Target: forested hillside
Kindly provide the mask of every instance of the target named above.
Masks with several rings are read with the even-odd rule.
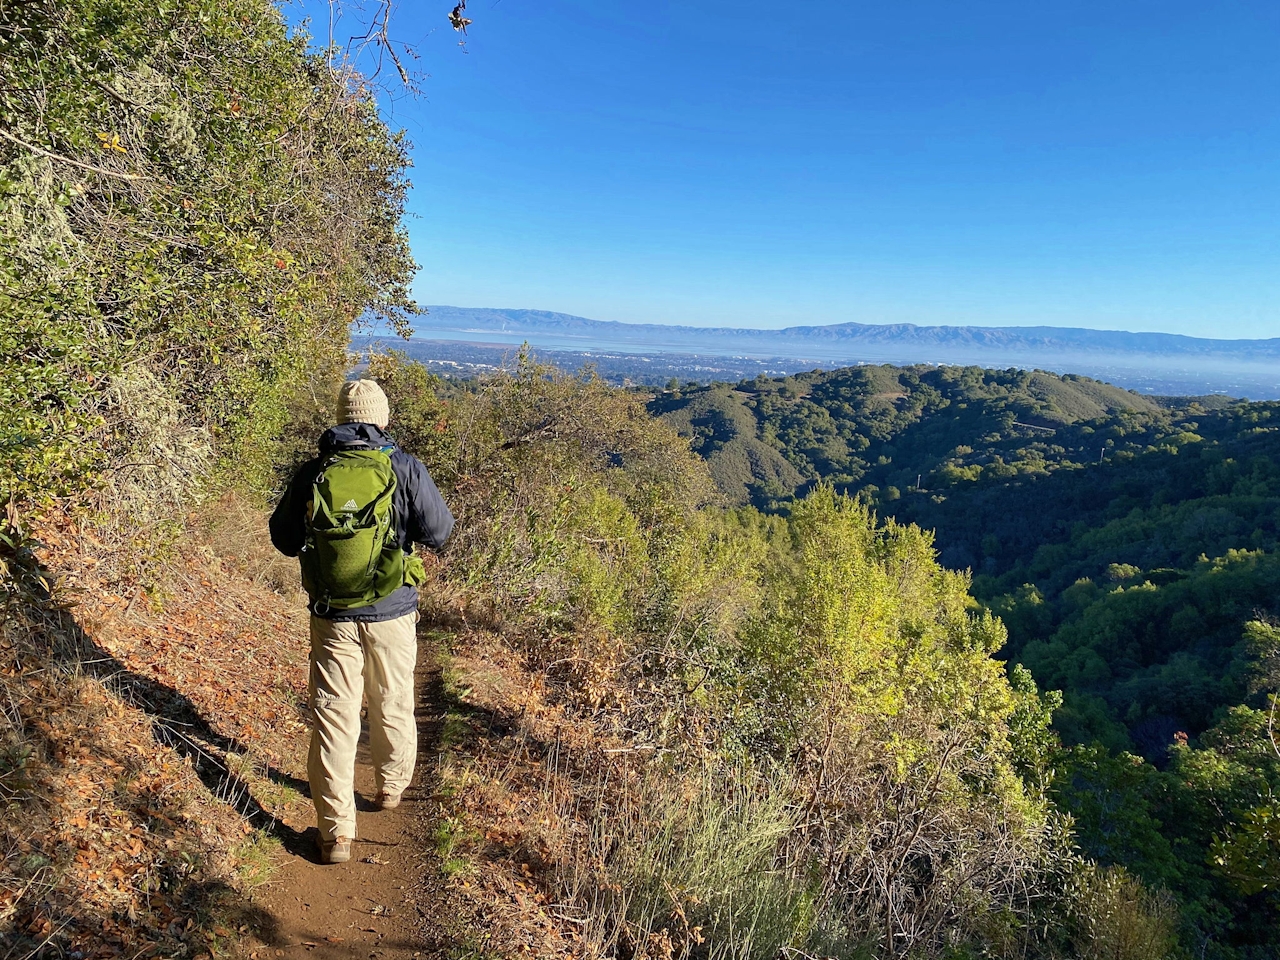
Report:
[[[1223,405],[1223,398],[1200,398],[1171,411],[1154,399],[1086,378],[1020,370],[985,370],[975,367],[917,367],[862,366],[830,371],[664,392],[649,407],[692,438],[695,449],[709,461],[720,488],[738,502],[765,508],[819,479],[887,503],[918,487],[935,493],[961,482],[1042,474],[1140,450],[1171,432],[1176,412],[1194,413]]]
[[[820,480],[835,483],[885,516],[935,531],[941,558],[948,567],[974,570],[973,596],[1005,622],[1010,637],[997,656],[1027,666],[1041,688],[1064,691],[1054,726],[1071,748],[1058,755],[1056,796],[1075,816],[1085,848],[1105,862],[1125,863],[1153,884],[1177,891],[1202,931],[1234,931],[1242,943],[1270,943],[1277,907],[1239,900],[1239,888],[1222,882],[1227,846],[1255,842],[1251,891],[1275,890],[1277,864],[1266,848],[1279,772],[1268,726],[1265,661],[1275,642],[1274,620],[1280,607],[1280,405],[1209,398],[1147,398],[1089,380],[1035,372],[945,368],[863,367],[662,394],[649,405],[690,437],[729,498],[786,514],[794,497]]]
[[[1068,707],[1058,721],[1071,740],[1103,739],[1114,746],[1134,747],[1114,717],[1136,730],[1146,752],[1160,755],[1177,729],[1197,734],[1208,727],[1217,708],[1240,701],[1247,693],[1248,655],[1240,641],[1243,620],[1275,603],[1274,554],[1280,534],[1280,405],[1233,403],[1216,398],[1154,400],[1089,380],[1020,371],[865,367],[662,394],[649,406],[691,438],[724,492],[775,509],[819,479],[857,496],[882,514],[935,530],[944,563],[976,571],[975,593],[1001,613],[1012,632],[1006,655],[1027,662],[1045,683],[1069,690]],[[1139,630],[1131,646],[1116,646],[1117,638]]]

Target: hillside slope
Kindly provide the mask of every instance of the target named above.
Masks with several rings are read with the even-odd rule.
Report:
[[[818,479],[832,479],[888,517],[931,529],[947,566],[977,571],[972,593],[1008,627],[1008,640],[997,656],[1028,668],[1039,685],[1065,694],[1053,723],[1066,745],[1055,757],[1054,799],[1075,818],[1078,843],[1097,862],[1123,865],[1153,887],[1174,891],[1184,909],[1184,943],[1200,955],[1238,958],[1270,956],[1275,940],[1276,836],[1269,830],[1280,785],[1280,746],[1272,727],[1280,671],[1280,473],[1280,404],[1144,398],[1076,378],[1002,371],[860,368],[660,395],[650,406],[672,420],[700,452],[762,442],[807,478],[801,492]],[[724,493],[786,513],[796,501],[764,477],[722,472],[723,461],[709,460]]]
[[[719,488],[737,502],[747,502],[754,486],[794,490],[804,482],[804,477],[778,449],[760,439],[758,425],[752,410],[741,402],[730,387],[717,385],[697,392],[682,403],[670,407],[664,418],[683,436],[691,437],[694,450],[707,460]]]
[[[28,545],[15,551],[15,529],[5,533],[0,686],[13,712],[3,728],[0,793],[5,809],[0,835],[0,935],[15,950],[98,957],[219,952],[248,930],[269,931],[271,924],[253,898],[253,889],[267,878],[287,820],[307,822],[300,781],[306,729],[297,706],[305,700],[305,626],[294,605],[215,554],[197,533],[165,564],[140,572],[127,567],[129,554],[64,516],[50,515],[38,524]]]
[[[825,480],[843,488],[884,493],[889,500],[912,488],[932,489],[966,479],[1046,472],[1057,467],[1097,460],[1103,448],[1114,450],[1119,436],[1099,431],[1169,422],[1170,413],[1151,398],[1086,378],[1016,370],[997,371],[978,368],[862,366],[776,379],[761,378],[736,384],[662,393],[648,407],[691,439],[696,452],[719,456],[712,469],[720,488],[737,501],[763,507],[796,494],[802,482]],[[794,472],[778,467],[781,458]]]
[[[1239,643],[1243,626],[1254,612],[1274,610],[1273,552],[1280,543],[1280,443],[1275,404],[1148,398],[1089,379],[1034,372],[947,368],[859,367],[663,393],[649,403],[706,458],[720,490],[736,502],[783,510],[816,481],[830,482],[872,504],[881,514],[934,530],[944,563],[979,573],[974,590],[1006,619],[1011,633],[1005,655],[1029,664],[1042,684],[1067,690],[1068,701],[1058,725],[1073,741],[1100,736],[1114,745],[1161,755],[1176,730],[1199,733],[1212,725],[1215,711],[1246,698],[1249,654]],[[1146,584],[1124,602],[1107,592]],[[1225,598],[1207,592],[1210,581],[1228,587]]]

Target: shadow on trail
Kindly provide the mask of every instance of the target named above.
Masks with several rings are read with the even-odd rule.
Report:
[[[88,630],[71,607],[50,591],[55,578],[29,549],[0,542],[0,561],[9,578],[0,582],[0,652],[15,665],[15,684],[29,673],[55,679],[48,710],[73,709],[76,697],[57,699],[57,688],[74,689],[78,678],[88,678],[141,713],[147,725],[123,740],[98,729],[97,708],[87,709],[81,721],[50,724],[38,718],[24,724],[22,733],[46,765],[54,783],[75,777],[75,757],[64,750],[70,741],[83,742],[120,774],[118,784],[98,783],[157,850],[159,894],[181,926],[169,932],[142,928],[153,920],[140,917],[137,925],[99,908],[73,901],[73,890],[50,889],[35,907],[61,924],[52,935],[21,935],[7,956],[66,955],[73,945],[110,928],[122,936],[163,940],[166,949],[195,940],[206,921],[220,928],[250,929],[276,952],[302,949],[288,929],[297,919],[273,912],[257,893],[250,897],[201,867],[212,853],[183,797],[132,786],[166,746],[187,760],[209,794],[279,842],[295,860],[305,887],[312,890],[316,876],[305,863],[318,863],[315,826],[298,831],[275,815],[262,793],[266,780],[309,797],[307,781],[281,770],[254,765],[248,742],[222,731],[236,718],[210,714],[179,688],[126,665]],[[430,950],[433,942],[448,952],[463,942],[448,904],[448,884],[429,838],[439,786],[437,767],[448,715],[462,713],[478,732],[504,730],[507,723],[448,697],[437,666],[425,655],[417,685],[416,719],[419,736],[419,764],[406,811],[414,817],[413,838],[367,838],[369,854],[387,858],[386,848],[403,844],[409,867],[400,885],[383,891],[384,898],[411,927],[392,930],[377,946],[395,956]],[[343,931],[346,943],[326,943],[306,956],[368,957]],[[63,801],[56,792],[31,798],[54,809]],[[434,644],[426,626],[421,633],[424,655]],[[361,811],[373,810],[372,797],[358,796]],[[362,723],[361,749],[367,764],[367,726]],[[334,882],[343,883],[345,874],[333,874]],[[62,856],[50,846],[49,859]]]
[[[0,537],[0,644],[6,660],[12,659],[11,676],[53,679],[46,710],[77,710],[75,696],[61,700],[58,690],[74,688],[76,677],[90,677],[148,718],[152,740],[188,759],[195,773],[211,794],[295,853],[304,848],[304,836],[273,815],[254,797],[249,783],[229,766],[234,757],[250,762],[244,743],[220,733],[187,696],[172,687],[129,669],[88,634],[71,609],[49,591],[56,577],[40,563],[28,544]],[[134,825],[166,846],[156,863],[158,889],[178,916],[199,920],[216,916],[223,926],[249,925],[271,938],[275,920],[223,880],[191,868],[208,854],[181,800],[130,789],[129,784],[147,759],[133,744],[113,741],[94,726],[97,715],[89,708],[77,726],[72,713],[56,725],[39,719],[23,722],[20,734],[48,772],[47,784],[74,779],[76,759],[66,750],[68,743],[90,745],[96,757],[122,773],[114,788],[114,801]],[[58,926],[47,936],[17,934],[4,957],[60,955],[64,942],[112,930],[123,936],[129,928],[115,915],[78,901],[71,890],[52,886],[26,910],[34,916],[45,913],[58,918]],[[267,771],[272,782],[306,792],[306,784],[280,770]],[[57,787],[50,795],[37,790],[29,800],[55,808],[64,801]],[[50,845],[43,858],[55,864],[62,853]]]
[[[239,739],[220,733],[211,721],[201,714],[192,700],[175,688],[129,669],[74,623],[68,666],[80,668],[86,675],[93,677],[131,706],[145,713],[149,718],[154,739],[189,760],[199,779],[215,798],[231,807],[252,825],[279,839],[291,853],[300,853],[304,833],[293,829],[270,812],[254,797],[249,783],[229,765],[232,758],[248,758],[248,748]],[[308,783],[276,768],[268,767],[265,776],[272,782],[309,796]]]

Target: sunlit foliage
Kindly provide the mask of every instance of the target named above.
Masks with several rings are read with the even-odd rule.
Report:
[[[288,33],[280,10],[265,0],[179,0],[126,4],[105,0],[40,0],[0,7],[0,391],[9,413],[0,429],[0,497],[42,495],[104,481],[144,505],[160,488],[178,499],[209,471],[264,484],[269,476],[273,438],[285,420],[284,397],[321,371],[340,366],[350,323],[370,311],[398,321],[411,308],[406,288],[413,266],[399,221],[404,195],[405,143],[382,124],[374,99],[355,76],[306,51],[306,38]]]

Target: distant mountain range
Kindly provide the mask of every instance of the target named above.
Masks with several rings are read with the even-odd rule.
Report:
[[[675,353],[781,359],[827,367],[864,363],[928,363],[1033,368],[1086,374],[1152,392],[1145,380],[1171,384],[1180,393],[1224,392],[1257,399],[1280,397],[1280,339],[1224,340],[1164,334],[1049,327],[994,327],[891,325],[852,323],[794,326],[781,329],[715,328],[602,321],[546,311],[437,305],[417,324],[419,336],[429,339],[508,344],[527,341],[534,347],[552,350],[602,351],[644,354]]]

